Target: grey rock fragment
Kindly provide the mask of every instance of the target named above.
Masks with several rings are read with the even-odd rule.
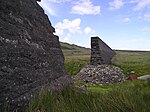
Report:
[[[145,80],[150,79],[150,75],[144,75],[137,78],[137,79],[141,80]]]

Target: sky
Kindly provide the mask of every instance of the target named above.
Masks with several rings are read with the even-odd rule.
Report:
[[[60,41],[78,45],[90,48],[90,45],[91,37],[98,36],[113,49],[124,50],[146,50],[150,51],[150,0],[40,0],[42,1],[37,3],[43,8],[45,13],[47,14],[50,21],[56,32],[54,34],[59,36]]]

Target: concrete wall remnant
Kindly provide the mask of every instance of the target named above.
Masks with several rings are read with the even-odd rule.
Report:
[[[59,37],[52,33],[56,31],[52,26],[47,16],[37,2],[38,0],[0,0],[0,112],[4,112],[3,107],[8,106],[11,112],[21,112],[25,111],[25,107],[34,95],[38,93],[41,89],[41,88],[45,88],[49,90],[58,90],[62,89],[66,85],[74,83],[71,78],[66,71],[64,65],[64,57],[61,48],[60,49]]]
[[[98,37],[91,37],[91,64],[90,64],[86,66],[82,69],[80,71],[74,78],[80,82],[88,83],[93,84],[107,84],[120,83],[125,81],[125,75],[123,74],[123,70],[118,67],[111,65],[111,60],[115,53],[109,46]]]
[[[109,46],[98,37],[91,37],[91,65],[97,65],[101,64],[99,65],[104,64],[110,64],[111,62],[111,60],[115,53]]]

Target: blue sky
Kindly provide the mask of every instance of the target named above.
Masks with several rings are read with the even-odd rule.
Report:
[[[59,36],[60,41],[67,42],[73,44],[75,44],[86,47],[90,47],[90,37],[94,36],[98,36],[104,41],[112,48],[114,49],[129,50],[149,50],[150,52],[150,0],[41,0],[41,2],[38,2],[48,16],[52,24],[56,31],[56,33],[55,34]]]

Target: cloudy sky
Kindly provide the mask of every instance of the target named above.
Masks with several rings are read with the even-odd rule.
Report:
[[[76,44],[81,46],[90,47],[90,37],[94,36],[98,36],[104,41],[112,48],[114,49],[135,50],[150,50],[150,0],[41,0],[41,2],[38,2],[43,8],[45,12],[48,16],[50,20],[56,31],[55,35],[56,34],[59,35],[60,41],[67,42],[72,44]]]

